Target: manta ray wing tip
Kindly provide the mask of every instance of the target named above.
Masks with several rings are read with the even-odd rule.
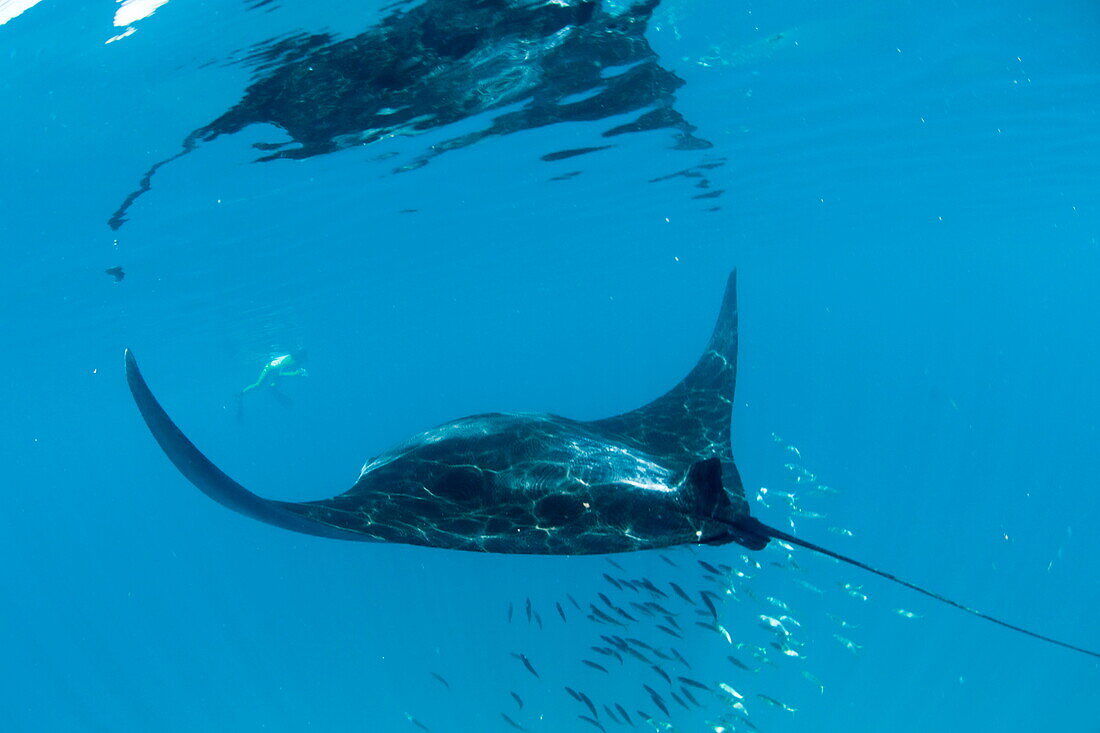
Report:
[[[135,356],[129,348],[124,348],[124,366],[128,378],[135,373],[140,374]]]

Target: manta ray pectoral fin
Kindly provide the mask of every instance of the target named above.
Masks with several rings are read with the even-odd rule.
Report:
[[[723,487],[733,505],[734,515],[747,514],[749,509],[740,477],[734,462],[730,440],[732,410],[737,366],[738,320],[736,270],[729,274],[718,317],[707,345],[694,367],[682,381],[658,399],[627,413],[590,422],[593,427],[625,436],[653,455],[680,460],[701,456],[716,456],[721,462]]]
[[[250,492],[223,472],[200,452],[173,422],[149,389],[131,352],[125,350],[125,367],[127,382],[141,415],[161,448],[175,466],[190,482],[215,501],[237,512],[266,523],[307,534],[326,537],[363,540],[367,538],[310,520],[291,511],[292,504],[264,499]]]
[[[733,522],[725,522],[736,531],[764,538],[765,542],[769,538],[776,539],[808,549],[862,569],[892,581],[938,601],[959,609],[982,619],[1043,641],[1094,657],[1100,658],[1100,652],[1094,651],[1046,636],[1030,630],[1004,621],[967,606],[854,559],[825,548],[764,524],[749,516],[744,516]]]

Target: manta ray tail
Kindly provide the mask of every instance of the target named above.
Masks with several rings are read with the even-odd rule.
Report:
[[[172,462],[185,477],[205,494],[219,503],[235,511],[263,522],[299,532],[318,536],[343,539],[364,539],[363,537],[299,517],[289,509],[293,504],[264,499],[250,492],[225,474],[199,451],[174,423],[158,402],[148,387],[131,352],[125,351],[125,366],[127,382],[141,414],[159,445]]]
[[[751,517],[745,516],[734,522],[729,522],[730,526],[744,533],[755,534],[760,537],[771,538],[794,544],[860,568],[899,584],[934,599],[1001,626],[1049,643],[1091,656],[1100,658],[1100,653],[1058,640],[1006,622],[969,607],[861,562],[766,525]]]

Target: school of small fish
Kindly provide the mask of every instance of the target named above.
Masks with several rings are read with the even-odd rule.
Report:
[[[596,730],[607,733],[609,727],[660,731],[703,730],[724,733],[782,728],[783,716],[795,715],[806,702],[825,694],[826,685],[808,670],[791,668],[831,645],[858,655],[863,645],[846,636],[859,626],[838,614],[827,613],[828,624],[814,636],[803,633],[803,622],[821,624],[821,619],[797,619],[798,602],[758,591],[784,584],[797,599],[826,595],[825,590],[806,579],[790,545],[774,540],[770,547],[752,556],[741,552],[724,564],[694,556],[704,551],[689,547],[657,553],[672,578],[640,577],[626,568],[634,558],[604,558],[608,570],[599,572],[604,589],[583,602],[566,592],[563,598],[540,601],[559,628],[567,625],[570,640],[587,639],[579,649],[574,674],[568,679],[538,671],[552,666],[513,650],[506,675],[529,675],[543,693],[537,705],[509,689],[496,718],[502,730]],[[789,512],[789,520],[825,520],[825,513],[803,507],[836,492],[803,466],[799,450],[773,435],[776,444],[792,461],[785,464],[792,486],[783,490],[760,488],[755,500],[762,505]],[[839,581],[833,598],[849,609],[870,599],[860,585]],[[545,622],[531,597],[522,599],[522,617],[530,628],[542,631],[555,628]],[[449,694],[453,685],[437,671],[430,672],[441,694]],[[406,713],[409,722],[420,730],[433,731],[425,721]],[[895,615],[910,621],[921,617],[913,611],[894,609]],[[518,604],[510,602],[504,619],[513,624]],[[556,719],[571,706],[574,723]],[[850,530],[829,526],[822,529],[850,537]],[[777,687],[785,691],[779,698],[768,691]],[[564,705],[550,697],[564,694]],[[695,656],[690,661],[683,652],[689,648]],[[727,558],[719,547],[712,556]],[[786,571],[777,576],[768,567]]]

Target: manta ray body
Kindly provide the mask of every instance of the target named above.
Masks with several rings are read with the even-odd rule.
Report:
[[[736,282],[731,273],[715,329],[701,358],[685,379],[664,396],[630,413],[596,421],[579,421],[551,414],[499,413],[471,416],[441,425],[413,437],[368,461],[352,488],[328,500],[297,503],[268,500],[255,495],[225,475],[190,443],[153,397],[131,353],[126,356],[127,379],[140,410],[158,442],[179,469],[207,495],[231,509],[273,525],[313,535],[354,540],[395,542],[451,549],[505,553],[570,555],[626,552],[689,543],[718,544],[733,541],[758,550],[768,539],[736,525],[749,511],[731,451],[730,426],[737,351]]]
[[[415,436],[368,461],[352,488],[328,500],[301,502],[273,501],[254,494],[223,473],[189,441],[154,398],[129,350],[125,355],[126,378],[141,415],[164,452],[186,478],[215,501],[250,517],[285,529],[328,538],[412,544],[447,549],[516,554],[573,555],[629,552],[687,544],[738,544],[756,551],[778,538],[861,568],[993,623],[1098,658],[1100,653],[1063,642],[998,619],[868,565],[766,525],[751,516],[729,441],[737,358],[736,272],[730,274],[714,331],[700,359],[686,377],[665,395],[631,412],[595,421],[579,421],[551,414],[501,413],[478,415],[449,422]]]

